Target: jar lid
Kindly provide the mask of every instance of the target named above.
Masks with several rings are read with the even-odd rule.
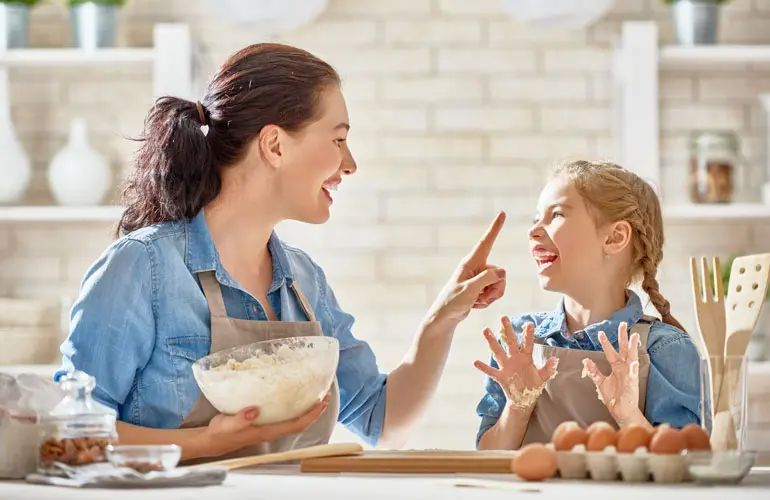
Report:
[[[690,138],[691,145],[698,147],[711,148],[728,148],[733,150],[737,150],[739,141],[737,134],[735,132],[728,130],[702,130],[692,132]]]
[[[93,377],[82,371],[76,371],[66,374],[59,378],[58,382],[65,395],[64,399],[48,414],[46,420],[62,421],[103,419],[115,421],[117,415],[115,410],[104,405],[93,399],[91,395],[96,383]]]

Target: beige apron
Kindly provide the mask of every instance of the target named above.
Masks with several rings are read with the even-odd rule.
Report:
[[[323,332],[306,298],[294,281],[291,287],[309,321],[275,321],[241,320],[228,317],[220,286],[212,270],[198,274],[211,314],[211,353],[256,342],[277,339],[308,336],[322,336]],[[254,446],[249,446],[235,452],[218,457],[213,457],[209,460],[264,454],[328,443],[338,418],[339,410],[339,392],[336,376],[331,388],[331,397],[325,410],[316,421],[300,434],[285,436],[276,440]],[[203,427],[207,425],[211,419],[219,413],[201,392],[196,400],[192,409],[179,428]]]
[[[549,442],[556,427],[562,422],[571,420],[576,422],[584,428],[596,421],[606,421],[617,429],[618,427],[605,405],[598,399],[596,386],[589,377],[582,378],[583,366],[582,360],[587,357],[595,362],[601,373],[610,374],[610,366],[603,351],[590,351],[549,346],[543,344],[543,339],[535,339],[537,343],[533,347],[533,362],[538,368],[542,367],[550,356],[558,358],[558,374],[546,384],[546,388],[538,400],[532,414],[521,446],[534,442]],[[645,405],[647,382],[649,376],[650,358],[647,352],[647,345],[650,327],[655,318],[644,316],[632,328],[629,334],[638,333],[640,337],[639,370],[639,409],[644,411]]]

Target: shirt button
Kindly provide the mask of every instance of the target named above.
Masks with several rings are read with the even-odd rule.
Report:
[[[582,340],[584,338],[584,334],[581,333],[577,335],[577,338]]]
[[[255,314],[257,314],[257,309],[256,305],[252,305],[252,312]]]

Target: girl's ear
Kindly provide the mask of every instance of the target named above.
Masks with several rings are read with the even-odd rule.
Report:
[[[619,221],[608,224],[605,236],[604,245],[604,253],[607,255],[613,255],[621,253],[631,242],[632,229],[630,224],[626,221]]]

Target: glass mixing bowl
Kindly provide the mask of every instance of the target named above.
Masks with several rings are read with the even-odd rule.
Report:
[[[328,392],[334,380],[339,360],[339,342],[336,338],[321,336],[269,340],[237,347],[213,353],[196,361],[193,365],[194,376],[203,394],[220,413],[232,415],[247,407],[255,406],[259,408],[259,414],[253,425],[263,425],[293,419],[306,413]]]
[[[756,456],[755,452],[732,450],[734,451],[686,451],[684,455],[688,473],[695,482],[705,484],[735,484],[741,482],[750,471],[755,462]]]

